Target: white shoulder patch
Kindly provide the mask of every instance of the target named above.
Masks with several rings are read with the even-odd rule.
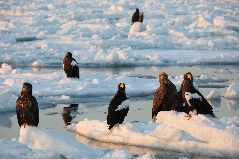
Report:
[[[195,99],[202,100],[202,97],[200,96],[196,93],[185,92],[185,96],[184,94],[186,101],[187,99],[187,103],[189,104],[190,107],[191,105],[189,101],[191,99]]]
[[[124,101],[120,104],[122,105],[119,105],[117,109],[114,111],[120,111],[120,110],[128,108],[130,105],[130,103],[128,99]]]
[[[73,60],[71,63],[72,66],[77,66],[77,62]]]

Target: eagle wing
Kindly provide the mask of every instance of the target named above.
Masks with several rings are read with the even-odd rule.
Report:
[[[33,95],[31,99],[32,105],[32,118],[34,126],[38,126],[39,122],[39,112],[38,103],[35,97]]]
[[[195,104],[195,106],[199,114],[209,114],[213,116],[214,118],[215,116],[213,112],[213,108],[212,107],[204,97],[198,90],[196,90],[197,94],[201,97],[202,100],[199,102],[201,103]]]
[[[19,126],[23,125],[23,123],[21,113],[21,97],[19,97],[16,102],[16,112]]]
[[[159,87],[156,91],[154,95],[153,105],[152,112],[152,117],[157,114],[162,106],[163,100],[164,100],[166,95],[166,91],[164,87]]]
[[[213,116],[214,117],[215,117],[213,113],[213,109],[212,106],[211,106],[200,92],[194,88],[191,90],[191,94],[190,92],[184,92],[187,93],[189,97],[185,97],[189,99],[186,99],[188,103],[189,107],[191,107],[191,109],[196,109],[198,115],[199,114],[209,114]]]

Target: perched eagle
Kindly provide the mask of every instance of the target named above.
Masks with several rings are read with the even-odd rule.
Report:
[[[77,61],[73,58],[72,57],[72,53],[70,52],[66,52],[65,56],[63,60],[63,68],[68,78],[79,78],[79,69]]]
[[[127,116],[127,114],[129,110],[129,104],[127,103],[127,99],[128,99],[125,92],[125,85],[124,83],[120,83],[118,86],[118,90],[117,92],[111,101],[108,108],[107,123],[109,126],[109,131],[113,126],[114,128],[114,125],[123,123],[125,116]]]
[[[212,107],[198,90],[194,87],[193,82],[193,77],[191,73],[189,72],[184,75],[184,79],[182,85],[181,84],[181,89],[178,94],[181,98],[182,104],[184,108],[185,112],[189,114],[189,119],[193,116],[191,115],[204,114],[208,114],[212,116],[213,117],[215,117],[213,113],[213,109]]]
[[[71,104],[70,107],[63,107],[62,117],[64,122],[66,126],[69,125],[70,125],[70,124],[72,120],[72,119],[76,117],[77,110],[78,108],[78,104]]]
[[[152,118],[155,122],[158,112],[163,111],[168,111],[172,110],[174,106],[177,102],[177,93],[176,86],[168,79],[168,75],[164,72],[163,72],[159,74],[159,78],[160,86],[156,91],[154,95],[152,113]]]
[[[23,86],[21,93],[21,96],[17,99],[16,104],[16,110],[19,127],[23,125],[25,128],[25,125],[33,126],[37,127],[39,123],[39,114],[38,103],[35,97],[33,96],[32,95],[32,85],[29,83],[24,83]]]
[[[140,15],[139,9],[137,7],[136,10],[132,17],[131,21],[131,25],[132,25],[136,22],[141,22],[142,24],[144,17],[143,11]]]

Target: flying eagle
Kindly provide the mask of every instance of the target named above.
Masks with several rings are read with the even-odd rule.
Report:
[[[181,84],[181,89],[178,94],[181,96],[183,104],[183,106],[185,106],[186,113],[190,114],[189,115],[189,119],[193,116],[191,115],[204,114],[208,114],[212,116],[213,117],[215,117],[213,112],[213,108],[212,107],[198,90],[194,87],[193,82],[193,77],[191,73],[189,72],[184,75],[184,79],[182,85]]]
[[[158,112],[163,111],[168,111],[172,110],[177,101],[177,93],[176,86],[168,79],[168,75],[164,72],[163,72],[159,74],[159,78],[160,86],[156,91],[154,95],[152,113],[152,118],[155,122]]]
[[[24,83],[23,86],[21,93],[21,96],[17,99],[16,104],[16,110],[19,127],[23,125],[25,128],[25,125],[38,127],[39,121],[39,114],[38,103],[36,99],[32,94],[32,85],[29,83]]]
[[[63,68],[68,78],[79,78],[79,69],[77,61],[73,58],[72,57],[72,53],[70,52],[66,52],[63,60]]]
[[[124,120],[125,116],[127,116],[127,114],[129,110],[129,104],[127,103],[127,99],[128,99],[125,92],[125,85],[124,83],[120,83],[118,86],[118,90],[117,92],[111,101],[108,108],[107,123],[109,126],[109,130],[117,124],[122,124]]]
[[[142,24],[144,17],[143,11],[140,15],[139,9],[137,7],[136,10],[132,17],[131,21],[131,25],[133,25],[135,21],[136,22],[141,22]]]

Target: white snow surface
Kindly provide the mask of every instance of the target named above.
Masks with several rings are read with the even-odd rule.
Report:
[[[79,123],[68,126],[68,130],[74,131],[79,134],[101,142],[116,143],[154,148],[157,148],[182,152],[204,155],[212,157],[239,158],[239,120],[237,117],[216,119],[207,117],[202,115],[193,116],[189,121],[185,113],[178,113],[173,111],[169,112],[166,111],[158,113],[156,122],[150,122],[147,124],[138,122],[136,123],[124,123],[113,129],[109,132],[106,122],[95,120],[88,120],[80,121]]]
[[[21,159],[39,159],[44,158],[48,159],[48,158],[60,159],[60,154],[54,153],[41,153],[41,152],[36,150],[34,151],[25,144],[20,143],[20,142],[15,139],[11,140],[4,139],[0,139],[0,150],[1,148],[0,154],[0,158],[3,159],[10,159],[14,158]]]
[[[129,31],[128,38],[131,39],[137,36],[141,35],[140,32],[143,31],[143,24],[140,22],[134,22],[133,26],[132,24]]]
[[[124,150],[119,150],[121,151],[116,150],[114,151],[106,149],[99,149],[91,148],[82,144],[75,139],[71,137],[45,129],[41,128],[32,127],[26,126],[25,128],[21,127],[19,140],[14,139],[10,140],[4,139],[0,139],[0,159],[9,159],[13,158],[22,159],[61,159],[65,158],[72,159],[82,159],[80,158],[89,159],[93,158],[102,159],[114,158],[117,159],[129,159],[133,157],[128,151]]]
[[[232,83],[232,85],[231,83],[227,89],[227,93],[226,91],[225,97],[231,99],[237,99],[238,101],[239,97],[239,84],[237,83]]]
[[[98,158],[104,154],[104,151],[100,149],[96,150],[97,149],[92,149],[80,143],[73,138],[67,136],[62,134],[59,134],[55,132],[51,132],[45,129],[27,126],[26,128],[21,127],[19,141],[24,144],[25,144],[30,148],[34,150],[40,150],[45,152],[43,153],[49,153],[47,152],[54,153],[58,153],[62,154],[68,158]]]
[[[32,1],[17,1],[9,0],[0,3],[0,63],[5,62],[9,64],[20,65],[35,65],[37,60],[37,65],[45,66],[54,65],[60,65],[64,56],[64,51],[71,51],[75,59],[82,65],[88,64],[93,65],[147,65],[178,64],[231,63],[238,63],[239,59],[238,51],[239,47],[239,42],[238,0],[219,0],[212,1],[200,0],[174,0],[170,1],[166,0],[157,1],[153,0],[123,0],[99,1],[95,0],[89,1],[82,1],[74,0],[68,1],[50,0],[46,2],[45,0]],[[131,25],[131,19],[136,7],[144,12],[144,20],[142,24],[144,29],[137,32],[135,36],[128,38]],[[15,39],[32,39],[32,41],[19,42]]]

